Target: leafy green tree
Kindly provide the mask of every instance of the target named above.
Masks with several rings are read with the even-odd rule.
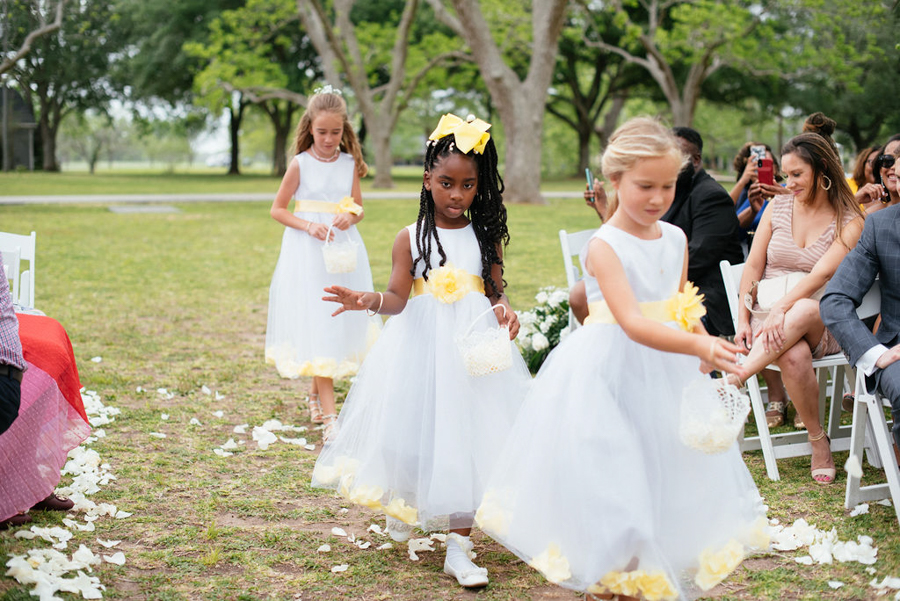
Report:
[[[327,6],[319,0],[297,0],[300,17],[322,61],[322,67],[327,80],[337,86],[344,79],[351,89],[362,116],[366,133],[374,149],[375,174],[374,187],[392,187],[391,169],[393,161],[390,144],[392,134],[400,116],[416,93],[421,82],[430,69],[462,54],[455,42],[433,28],[416,29],[419,0],[389,1],[356,5],[356,0],[334,0]],[[372,4],[378,4],[379,10],[373,10]]]
[[[111,158],[125,136],[125,123],[115,123],[110,116],[94,111],[87,111],[83,113],[77,113],[63,123],[60,129],[59,151],[61,155],[70,158],[77,157],[85,161],[88,165],[90,174],[94,174],[98,163],[104,155]]]
[[[34,40],[31,51],[19,60],[10,73],[23,97],[37,117],[43,152],[43,168],[47,171],[59,171],[56,153],[56,144],[59,127],[64,118],[74,111],[103,108],[113,96],[107,77],[112,59],[123,51],[124,38],[118,14],[110,3],[100,0],[82,0],[65,11],[61,28],[53,33]],[[33,10],[33,3],[22,0],[9,0],[12,41],[18,45],[39,22]]]
[[[210,33],[206,43],[188,42],[185,49],[189,55],[203,58],[207,64],[196,76],[198,95],[197,102],[217,112],[226,106],[225,99],[236,95],[258,108],[268,116],[274,130],[273,173],[280,176],[286,171],[285,151],[297,109],[306,105],[306,98],[301,92],[310,88],[312,82],[320,77],[317,57],[307,37],[297,30],[298,16],[293,0],[249,0],[245,7],[222,12],[209,26]],[[231,172],[238,173],[237,148],[233,145]],[[240,127],[239,121],[230,128],[234,134]]]
[[[17,49],[11,51],[9,55],[2,56],[0,63],[0,76],[10,70],[17,61],[25,56],[31,49],[32,45],[37,38],[53,33],[61,28],[66,0],[48,1],[32,0],[32,13],[35,18],[34,28],[25,35]],[[4,32],[2,37],[6,38],[8,33]]]

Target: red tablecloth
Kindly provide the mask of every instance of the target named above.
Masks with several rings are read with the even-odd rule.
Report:
[[[37,366],[51,376],[56,382],[64,397],[87,423],[87,419],[80,392],[81,386],[73,349],[67,333],[59,322],[49,317],[25,314],[18,314],[19,324],[19,332],[25,360]]]
[[[80,393],[80,384],[72,347],[66,332],[58,322],[48,317],[19,314],[20,336],[28,368],[25,372],[21,386],[21,402],[18,416],[7,431],[0,435],[0,521],[28,509],[51,493],[61,478],[60,471],[65,464],[68,452],[80,444],[89,435],[90,430]]]

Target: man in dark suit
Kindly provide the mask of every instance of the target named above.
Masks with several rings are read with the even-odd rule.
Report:
[[[900,204],[869,214],[857,245],[843,260],[828,285],[819,306],[823,322],[843,348],[850,364],[865,373],[867,388],[870,392],[876,390],[891,402],[893,419],[893,435],[896,445],[900,448]],[[871,332],[854,312],[875,281],[878,276],[881,293],[881,324],[876,333]]]
[[[694,283],[705,296],[706,316],[702,319],[706,330],[713,335],[734,335],[734,328],[719,266],[721,259],[734,264],[744,262],[739,237],[739,226],[733,201],[726,190],[702,168],[701,161],[703,141],[699,133],[688,127],[677,127],[672,130],[678,140],[682,150],[690,159],[678,177],[674,201],[661,220],[674,224],[683,230],[688,240],[688,279]],[[570,292],[570,304],[576,317],[582,322],[588,311],[583,282],[578,282]],[[584,193],[589,205],[605,220],[606,197],[600,182],[595,180],[593,190]]]

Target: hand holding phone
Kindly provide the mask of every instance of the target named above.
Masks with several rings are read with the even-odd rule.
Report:
[[[760,165],[757,171],[757,177],[760,184],[774,185],[774,171],[772,159],[764,158],[760,161]]]
[[[587,185],[587,190],[593,192],[594,182],[594,178],[590,168],[586,168],[585,173]],[[589,202],[594,202],[593,196],[591,197]]]

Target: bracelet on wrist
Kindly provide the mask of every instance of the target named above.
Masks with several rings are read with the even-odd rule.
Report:
[[[367,315],[372,316],[378,314],[383,304],[384,294],[378,291],[379,299],[378,307],[373,311],[370,309],[366,309]]]

